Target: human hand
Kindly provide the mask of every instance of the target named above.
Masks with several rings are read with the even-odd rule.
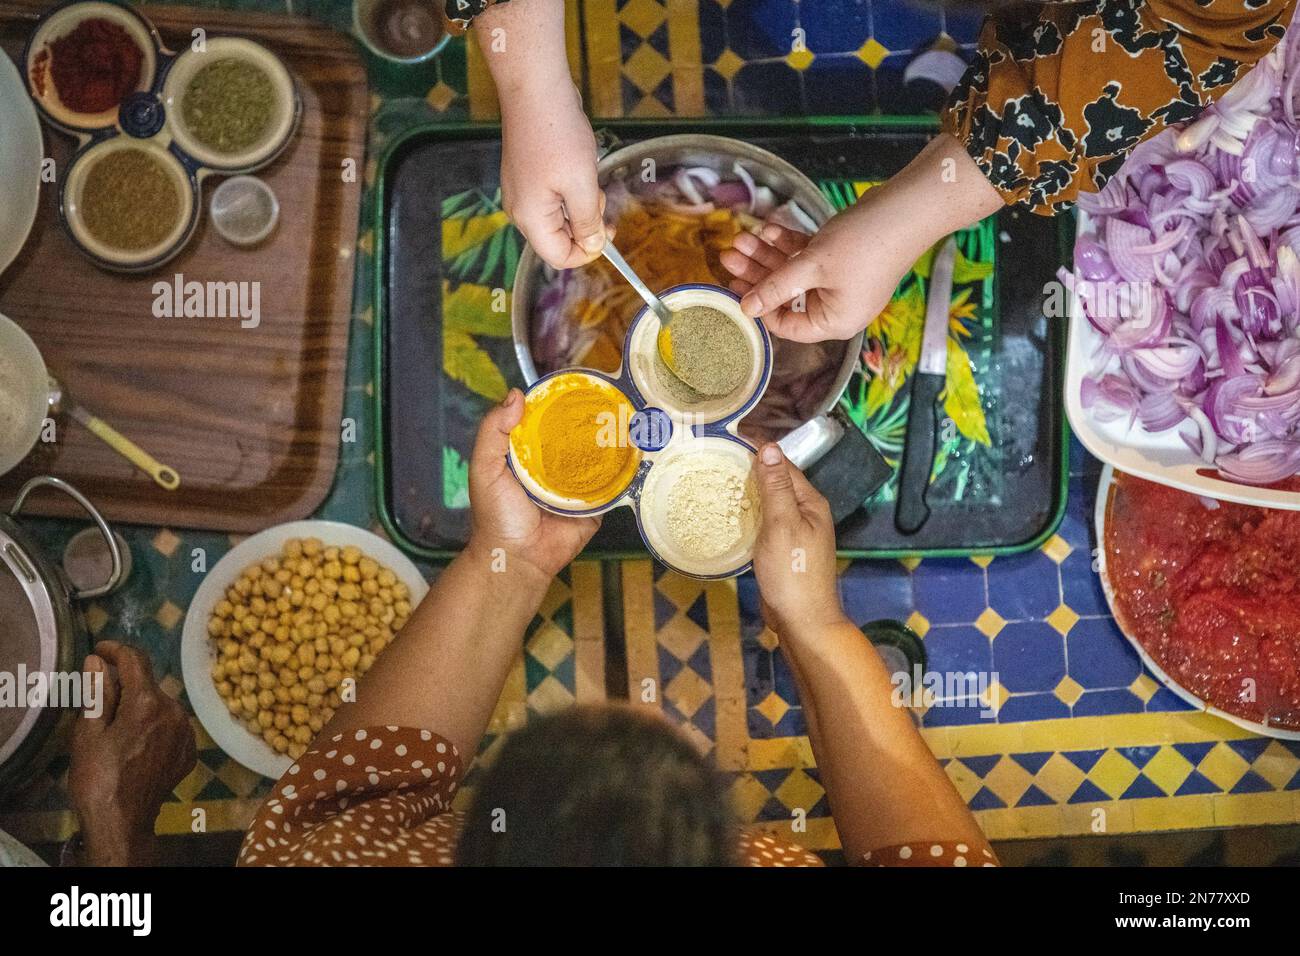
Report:
[[[835,216],[813,237],[769,222],[758,236],[748,233],[737,234],[732,248],[721,253],[721,263],[736,277],[730,285],[742,297],[741,307],[747,315],[762,316],[771,334],[800,343],[849,338],[861,330],[887,305],[898,282],[913,260],[899,264],[898,258],[879,255],[870,238],[880,227],[871,215],[866,196],[858,205]]]
[[[503,207],[540,257],[555,268],[566,269],[583,265],[599,255],[607,239],[604,222],[605,196],[598,184],[596,169],[597,151],[595,138],[576,91],[566,74],[560,82],[561,88],[533,81],[515,90],[502,104],[502,155],[501,172]]]
[[[866,327],[885,307],[900,280],[927,249],[946,236],[1002,208],[1002,199],[953,135],[937,135],[910,164],[884,184],[867,190],[853,207],[835,215],[812,239],[769,223],[759,239],[744,233],[736,239],[734,250],[722,254],[723,265],[737,277],[732,289],[744,295],[741,305],[747,316],[762,316],[770,331],[782,338],[806,342],[849,338]]]
[[[520,422],[524,407],[523,394],[517,389],[511,389],[504,403],[491,410],[481,423],[470,465],[470,496],[473,525],[469,547],[484,560],[491,560],[494,549],[502,549],[506,562],[517,561],[544,576],[547,581],[575,559],[601,524],[598,517],[569,518],[543,511],[527,495],[507,466],[510,431]]]
[[[754,555],[754,567],[767,624],[782,635],[797,630],[835,625],[845,620],[837,586],[834,528],[829,503],[786,458],[777,443],[762,446],[755,467],[761,506],[761,522]]]
[[[153,676],[148,656],[136,649],[114,641],[101,641],[83,663],[86,674],[103,674],[102,707],[98,716],[81,715],[73,730],[68,786],[71,802],[80,819],[88,864],[98,866],[146,865],[154,860],[154,823],[165,798],[193,768],[196,758],[194,733],[183,706],[162,691]]]

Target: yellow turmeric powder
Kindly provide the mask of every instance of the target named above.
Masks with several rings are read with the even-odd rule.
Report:
[[[549,380],[546,386],[529,395],[523,418],[510,437],[517,461],[538,484],[557,495],[595,506],[606,504],[623,491],[634,476],[641,454],[628,440],[628,423],[633,410],[626,396],[606,382],[576,371]]]

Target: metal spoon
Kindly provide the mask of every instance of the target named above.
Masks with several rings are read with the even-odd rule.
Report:
[[[639,277],[619,252],[612,242],[607,240],[602,250],[602,254],[635,289],[660,320],[661,327],[666,328],[671,321],[673,313],[666,305]]]
[[[175,470],[157,461],[139,447],[100,419],[90,413],[74,401],[62,383],[55,376],[49,375],[49,406],[51,416],[55,416],[66,407],[73,419],[151,477],[160,486],[167,490],[174,490],[180,485],[180,478]]]
[[[671,309],[648,288],[618,251],[611,241],[607,241],[602,252],[605,257],[636,290],[660,320],[660,326],[657,338],[657,347],[660,357],[668,371],[676,378],[688,387],[698,391],[697,385],[684,379],[674,364],[670,328],[674,315]]]

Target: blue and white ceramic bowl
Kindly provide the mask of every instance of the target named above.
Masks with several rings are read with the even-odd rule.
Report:
[[[771,377],[772,351],[769,335],[760,320],[743,315],[736,295],[718,286],[694,284],[673,287],[660,295],[672,310],[704,305],[726,313],[742,329],[754,363],[749,377],[729,395],[685,403],[663,378],[669,374],[658,355],[659,320],[647,306],[632,321],[624,345],[624,362],[617,376],[586,369],[563,369],[544,376],[527,389],[526,398],[535,400],[561,376],[582,374],[607,383],[625,395],[633,408],[626,437],[638,449],[641,463],[623,490],[599,506],[563,498],[541,486],[518,460],[512,445],[508,463],[524,489],[539,506],[554,513],[574,517],[602,514],[622,505],[633,508],[643,541],[657,560],[684,575],[706,579],[726,578],[743,573],[752,563],[753,535],[746,537],[736,547],[705,562],[691,556],[675,545],[667,526],[668,499],[676,480],[693,456],[720,456],[748,474],[756,459],[756,450],[736,433],[740,420],[760,401]]]
[[[154,141],[124,136],[115,136],[95,141],[78,152],[69,166],[61,187],[60,218],[72,241],[90,258],[103,268],[126,272],[143,272],[159,266],[179,253],[194,232],[199,219],[199,190],[193,172],[170,151]],[[88,176],[100,162],[113,162],[114,154],[125,150],[137,150],[149,154],[169,176],[179,199],[178,218],[164,239],[150,247],[130,250],[113,247],[100,240],[87,228],[83,214],[83,190]]]
[[[196,232],[201,214],[201,183],[210,176],[251,172],[270,163],[287,148],[300,120],[303,105],[295,83],[286,66],[273,52],[252,41],[233,37],[206,37],[201,48],[192,46],[179,54],[165,48],[155,27],[143,16],[122,0],[69,0],[44,13],[26,46],[22,61],[29,92],[42,118],[53,127],[78,138],[80,146],[65,170],[61,170],[60,219],[73,243],[102,269],[132,273],[151,271],[181,253]],[[143,251],[112,248],[88,233],[80,214],[81,187],[90,168],[116,151],[134,146],[147,150],[164,165],[182,191],[182,214],[164,242]],[[277,93],[276,105],[265,135],[248,149],[234,156],[205,149],[183,126],[183,98],[189,82],[201,67],[224,57],[250,61],[266,73]],[[118,107],[96,114],[75,113],[61,103],[49,72],[50,45],[87,19],[106,19],[123,27],[144,53],[139,83]]]

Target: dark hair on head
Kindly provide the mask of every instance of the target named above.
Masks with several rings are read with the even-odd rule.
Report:
[[[735,863],[736,825],[721,780],[701,755],[666,722],[622,706],[574,708],[535,720],[506,739],[496,759],[478,781],[456,852],[459,866],[514,865],[600,866],[605,865],[715,866]]]

